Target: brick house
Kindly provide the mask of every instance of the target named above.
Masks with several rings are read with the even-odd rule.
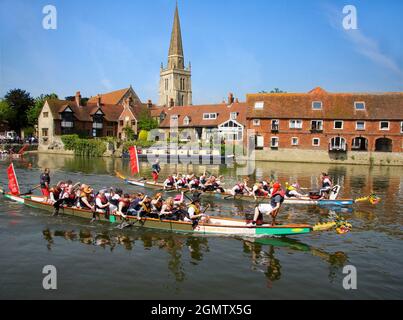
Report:
[[[52,147],[52,144],[60,141],[60,136],[75,133],[90,137],[118,137],[122,139],[126,138],[123,129],[128,126],[132,128],[135,134],[137,134],[137,117],[142,110],[147,107],[143,105],[131,87],[126,89],[98,95],[89,99],[85,106],[82,105],[80,92],[76,93],[74,101],[61,100],[55,99],[47,100],[44,105],[39,116],[38,121],[39,144],[42,149]]]
[[[329,93],[321,88],[317,88],[307,93],[281,93],[247,94],[248,109],[247,118],[247,128],[255,130],[255,134],[248,139],[255,139],[256,149],[267,150],[291,149],[312,150],[320,150],[332,153],[344,153],[348,151],[389,152],[402,152],[403,122],[403,93],[384,93],[380,94],[362,93]]]
[[[231,93],[227,101],[220,104],[202,105],[180,106],[163,107],[165,108],[152,107],[151,114],[154,118],[159,120],[159,128],[161,133],[158,139],[171,138],[171,124],[177,124],[180,141],[208,141],[215,136],[218,139],[239,144],[243,143],[246,133],[246,122],[247,104],[238,102]]]

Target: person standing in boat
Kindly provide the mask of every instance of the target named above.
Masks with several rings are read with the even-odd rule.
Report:
[[[154,183],[155,184],[157,184],[160,171],[161,171],[161,167],[160,166],[159,161],[160,160],[156,159],[154,164],[152,166],[152,175]]]
[[[248,226],[256,226],[257,221],[260,215],[271,215],[272,219],[272,226],[275,226],[275,220],[284,201],[285,197],[285,191],[281,188],[281,184],[277,182],[273,186],[273,190],[271,196],[271,202],[267,204],[262,204],[258,205],[255,209],[255,214],[253,220],[251,224],[248,224]]]
[[[50,172],[49,168],[45,168],[45,169],[41,175],[40,176],[40,186],[42,194],[44,197],[44,202],[48,202],[47,201],[50,195],[49,188],[50,190]]]

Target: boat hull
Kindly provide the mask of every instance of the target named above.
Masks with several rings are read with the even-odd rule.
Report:
[[[139,221],[134,217],[128,217],[129,222],[135,227],[161,230],[166,231],[207,235],[248,236],[254,237],[277,236],[284,236],[304,234],[312,232],[312,226],[301,224],[295,224],[271,226],[272,225],[255,226],[247,227],[245,221],[230,218],[212,217],[210,224],[200,224],[194,228],[191,223],[179,221],[161,220],[157,219],[145,218]],[[33,196],[19,197],[13,196],[9,194],[5,194],[6,198],[36,209],[40,209],[52,213],[54,209],[52,205],[42,202],[42,198]],[[60,215],[64,215],[82,218],[89,220],[93,217],[92,211],[68,207],[61,207],[59,213]],[[112,216],[108,219],[101,213],[97,213],[100,221],[118,224],[122,222],[117,216]]]
[[[294,205],[306,205],[329,206],[350,206],[354,205],[355,201],[351,199],[320,200],[304,199],[290,198],[286,198],[284,202],[285,204]],[[252,202],[257,203],[268,203],[272,200],[267,197],[259,197],[255,200],[254,196],[244,195],[240,195],[234,196],[228,193],[212,192],[201,192],[202,196],[208,196],[226,200],[235,200]],[[132,180],[124,179],[129,184],[138,187],[162,191],[164,188],[162,184],[157,184]],[[179,192],[182,191],[189,190],[187,189],[180,189]],[[174,189],[167,191],[175,191]]]

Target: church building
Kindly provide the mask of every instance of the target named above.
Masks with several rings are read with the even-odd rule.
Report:
[[[182,40],[178,7],[176,6],[169,50],[168,61],[166,68],[161,63],[159,93],[159,101],[158,105],[167,107],[192,105],[191,67],[190,62],[187,68],[185,65]]]

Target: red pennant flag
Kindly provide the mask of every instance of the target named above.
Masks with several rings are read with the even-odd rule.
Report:
[[[137,148],[134,146],[133,146],[129,148],[130,158],[130,166],[132,175],[138,174],[140,171],[138,159]]]
[[[20,193],[20,191],[17,178],[15,172],[14,168],[13,163],[11,163],[7,170],[7,172],[9,183],[9,187],[11,194],[15,195],[19,195]]]

